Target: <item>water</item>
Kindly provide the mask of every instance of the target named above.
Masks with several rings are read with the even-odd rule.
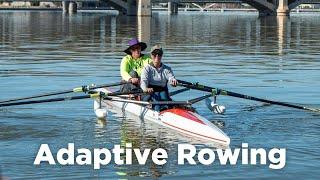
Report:
[[[52,91],[69,89],[87,84],[100,84],[119,81],[119,65],[128,40],[139,35],[149,46],[160,42],[165,48],[164,62],[172,66],[177,77],[186,80],[198,82],[249,95],[319,108],[320,92],[319,72],[320,68],[320,38],[318,30],[320,26],[320,16],[316,14],[292,14],[290,18],[258,18],[256,14],[220,13],[181,13],[177,16],[169,16],[164,13],[155,13],[150,22],[148,18],[124,17],[106,13],[79,13],[73,16],[65,16],[58,12],[19,12],[1,11],[0,16],[0,84],[0,99],[22,97]],[[91,100],[83,100],[20,106],[2,109],[0,113],[0,165],[3,176],[15,179],[54,178],[106,178],[110,179],[155,178],[215,178],[219,179],[240,178],[248,179],[265,178],[319,178],[320,174],[318,170],[320,166],[318,154],[320,145],[319,136],[320,118],[319,114],[277,106],[265,106],[261,103],[228,97],[219,97],[217,101],[227,107],[227,113],[223,115],[213,115],[202,102],[195,105],[200,114],[212,121],[217,120],[225,122],[223,129],[231,138],[231,148],[241,147],[241,143],[248,143],[249,147],[270,149],[275,147],[288,149],[286,165],[282,170],[270,170],[267,165],[230,165],[222,166],[217,163],[209,166],[199,165],[189,165],[177,166],[177,145],[190,141],[174,133],[149,123],[142,123],[136,118],[111,113],[105,122],[97,120],[93,112]],[[75,143],[76,148],[109,148],[125,142],[131,142],[134,148],[165,148],[170,156],[165,166],[158,166],[149,161],[144,167],[136,162],[129,166],[118,166],[113,163],[94,171],[93,166],[32,165],[40,144],[49,144],[53,152],[65,147],[70,143]],[[201,92],[192,91],[175,98],[180,99],[202,95]]]

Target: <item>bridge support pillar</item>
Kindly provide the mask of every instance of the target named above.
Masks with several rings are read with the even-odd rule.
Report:
[[[289,16],[288,0],[279,0],[277,11],[277,16]]]
[[[68,13],[69,3],[71,2],[67,1],[62,1],[62,9],[63,13]]]
[[[169,1],[168,4],[168,13],[171,14],[178,14],[178,3],[177,3],[173,1]]]
[[[138,16],[151,16],[152,14],[151,0],[138,0],[138,13],[137,11]]]
[[[139,41],[146,42],[144,43],[150,44],[151,34],[151,17],[149,16],[139,16],[138,19],[138,37]]]
[[[83,2],[76,2],[77,6],[77,8],[82,8],[83,6]]]
[[[77,3],[75,2],[70,2],[69,5],[69,12],[70,14],[74,14],[77,13]]]
[[[127,15],[130,16],[136,16],[137,14],[137,7],[136,0],[127,0],[127,6],[128,4],[127,11]]]
[[[289,17],[287,16],[277,16],[278,36],[278,54],[283,56],[286,45],[286,44],[290,43],[287,41],[290,41],[288,37],[288,34],[290,34],[289,29],[290,31],[290,24]]]

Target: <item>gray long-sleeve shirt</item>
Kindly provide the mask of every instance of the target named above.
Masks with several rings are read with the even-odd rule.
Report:
[[[168,84],[167,83],[172,81],[175,77],[170,67],[162,63],[161,67],[159,68],[154,67],[152,64],[149,64],[143,68],[141,75],[141,83],[140,87],[145,91],[148,86],[151,85],[159,86],[164,87]]]

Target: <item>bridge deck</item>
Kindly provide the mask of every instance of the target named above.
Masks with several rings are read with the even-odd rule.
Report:
[[[240,3],[243,1],[241,0],[151,0],[152,3],[166,3],[170,1],[178,3]],[[73,0],[71,0],[6,0],[1,2],[58,2],[67,1],[71,1]],[[320,4],[320,0],[297,0],[297,2],[299,1],[306,4]],[[103,0],[74,0],[73,1],[78,2],[98,2]],[[105,0],[103,1],[107,1],[109,0]]]

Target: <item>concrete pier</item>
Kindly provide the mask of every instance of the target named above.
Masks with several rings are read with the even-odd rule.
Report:
[[[77,3],[72,1],[73,2],[67,1],[62,1],[62,10],[64,14],[69,14],[67,13],[73,14],[77,13]]]
[[[276,18],[278,29],[278,53],[279,55],[283,55],[284,54],[285,46],[288,42],[286,42],[288,33],[288,27],[289,17],[287,16],[277,16]]]
[[[76,14],[77,12],[77,3],[75,2],[70,2],[69,5],[69,13],[72,14]]]
[[[151,34],[151,17],[149,16],[138,16],[138,37],[139,41],[146,42],[144,43],[150,44]]]
[[[135,0],[127,0],[127,14],[125,15],[132,16],[136,16],[137,14],[137,1]]]
[[[67,14],[69,10],[69,3],[71,2],[67,1],[62,1],[62,9],[63,13]]]
[[[279,0],[279,2],[277,10],[277,16],[289,16],[288,0]]]
[[[137,12],[138,10],[137,15],[140,16],[151,16],[152,14],[151,0],[138,0],[138,5]]]
[[[178,3],[177,3],[173,1],[169,1],[168,4],[168,13],[171,14],[178,14]]]

